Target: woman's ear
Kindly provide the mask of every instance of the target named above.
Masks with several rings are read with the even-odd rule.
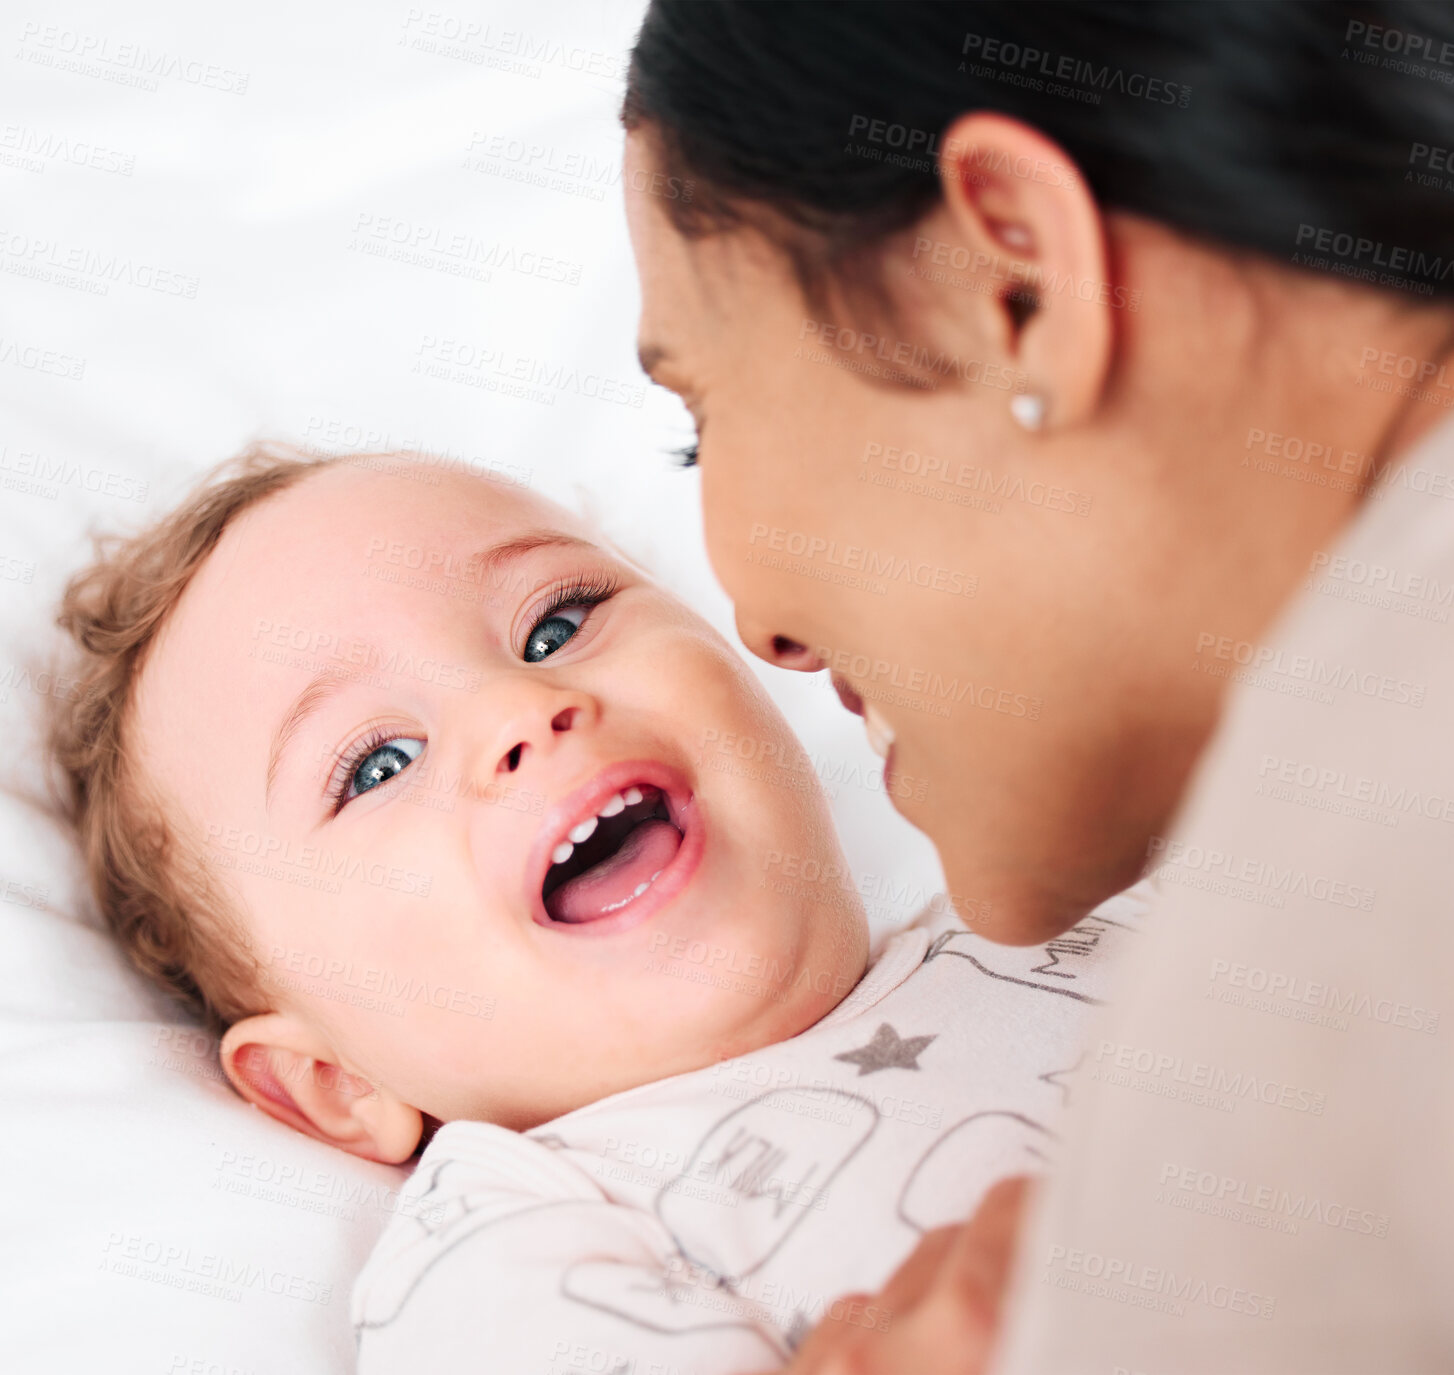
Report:
[[[369,1160],[394,1164],[408,1160],[418,1146],[422,1130],[421,1112],[341,1067],[331,1048],[309,1026],[290,1013],[275,1012],[248,1017],[230,1027],[221,1040],[221,1064],[231,1083],[244,1098],[276,1119],[309,1136]]]
[[[1024,388],[1046,400],[1046,427],[1076,423],[1095,411],[1111,364],[1116,287],[1108,281],[1107,245],[1101,214],[1082,174],[1062,148],[1027,125],[996,113],[962,115],[943,132],[938,155],[944,205],[929,218],[948,242],[923,248],[923,235],[916,239],[915,254],[931,272],[937,256],[954,276],[973,277],[980,324],[992,345],[1025,377]]]

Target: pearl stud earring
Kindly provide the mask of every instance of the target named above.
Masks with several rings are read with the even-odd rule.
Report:
[[[1047,408],[1045,398],[1038,394],[1026,392],[1013,395],[1010,402],[1010,409],[1013,417],[1021,427],[1028,431],[1038,431],[1043,425]]]

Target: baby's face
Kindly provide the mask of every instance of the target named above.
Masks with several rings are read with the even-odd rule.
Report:
[[[564,511],[516,487],[419,468],[414,478],[340,465],[317,473],[237,519],[198,573],[157,641],[140,681],[133,725],[144,771],[241,915],[272,995],[272,1009],[315,1028],[326,1061],[437,1119],[483,1119],[522,1129],[614,1092],[796,1035],[831,1010],[862,973],[868,948],[863,912],[837,884],[779,880],[783,871],[843,873],[843,858],[803,751],[737,655],[701,620],[587,535]],[[732,734],[770,762],[749,767],[714,744]]]

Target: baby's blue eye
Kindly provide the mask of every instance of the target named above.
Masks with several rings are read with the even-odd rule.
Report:
[[[408,737],[397,737],[382,743],[368,753],[353,772],[345,800],[362,794],[397,775],[418,757],[424,747],[424,740]]]
[[[526,643],[523,653],[524,661],[533,663],[541,661],[557,650],[576,634],[591,608],[582,605],[562,608],[539,622],[532,631]]]

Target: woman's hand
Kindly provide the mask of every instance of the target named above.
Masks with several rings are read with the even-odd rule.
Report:
[[[997,1332],[1002,1297],[1014,1254],[1017,1232],[1031,1181],[1022,1177],[1001,1181],[988,1194],[970,1222],[928,1232],[878,1296],[848,1295],[832,1306],[840,1317],[826,1317],[799,1350],[783,1375],[979,1375],[986,1367]],[[891,1314],[885,1329],[854,1325],[849,1315],[870,1306]]]

